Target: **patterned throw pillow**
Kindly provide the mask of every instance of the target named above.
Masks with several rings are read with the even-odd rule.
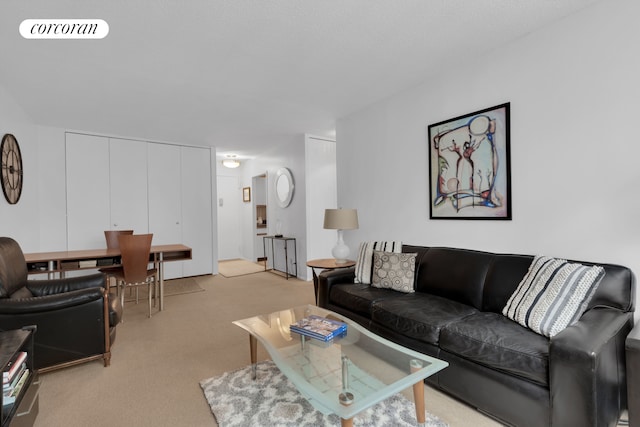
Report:
[[[370,242],[362,242],[360,245],[355,267],[355,283],[371,284],[372,265],[373,257],[373,251],[377,250],[389,252],[400,253],[402,249],[402,242],[398,241],[372,241]]]
[[[605,273],[604,268],[597,266],[588,267],[577,263],[570,263],[566,260],[540,256],[536,256],[533,261],[527,273],[503,309],[503,314],[509,318],[530,329],[544,336],[552,337],[577,321],[584,312],[596,289]]]
[[[416,261],[417,253],[396,253],[377,251],[373,251],[373,270],[371,287],[384,288],[407,293],[413,293],[414,291]]]

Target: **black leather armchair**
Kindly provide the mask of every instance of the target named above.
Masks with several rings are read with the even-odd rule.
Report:
[[[10,238],[0,236],[0,330],[18,329],[26,325],[36,325],[34,356],[35,368],[41,372],[73,365],[92,360],[103,359],[105,367],[110,364],[110,349],[115,339],[116,325],[121,321],[122,311],[119,300],[115,295],[111,296],[106,289],[105,275],[101,273],[69,278],[45,280],[28,280],[26,263],[23,252],[17,242]]]

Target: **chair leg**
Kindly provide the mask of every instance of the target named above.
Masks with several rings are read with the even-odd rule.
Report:
[[[153,303],[154,307],[157,307],[159,304],[159,300],[158,302],[159,296],[159,282],[157,281],[155,275],[153,278],[152,276],[154,292],[154,296]]]
[[[124,281],[119,282],[116,280],[117,287],[120,299],[122,310],[122,315],[121,322],[125,323],[124,322],[124,292],[124,285],[125,285]]]
[[[148,283],[148,316],[150,319],[151,315],[151,309],[152,301],[151,303],[152,297],[153,286],[152,288],[153,283],[154,282],[150,281]]]

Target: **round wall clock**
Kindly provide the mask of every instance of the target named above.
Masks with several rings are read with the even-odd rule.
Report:
[[[0,145],[1,161],[1,167],[0,182],[6,200],[11,204],[16,204],[20,198],[23,185],[23,169],[21,153],[17,140],[12,134],[5,134]]]

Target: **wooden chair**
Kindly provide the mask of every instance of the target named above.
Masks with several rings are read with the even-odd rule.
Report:
[[[120,297],[122,306],[124,307],[124,287],[136,287],[136,303],[138,303],[138,286],[147,285],[148,291],[149,318],[151,316],[152,296],[156,296],[158,292],[158,273],[156,268],[149,269],[150,248],[153,234],[131,235],[121,234],[118,238],[122,261],[122,274],[118,273],[116,277],[120,291]]]
[[[104,232],[107,248],[108,249],[119,249],[119,244],[118,237],[121,235],[131,235],[135,232],[132,230],[105,230]],[[110,287],[112,287],[111,283],[111,279],[119,275],[122,275],[122,268],[119,264],[118,266],[105,266],[100,268],[99,271],[107,275],[107,282]],[[119,287],[115,290],[118,291]]]
[[[105,230],[104,233],[107,246],[108,249],[119,249],[119,242],[118,237],[121,235],[131,235],[135,232],[132,230]]]

